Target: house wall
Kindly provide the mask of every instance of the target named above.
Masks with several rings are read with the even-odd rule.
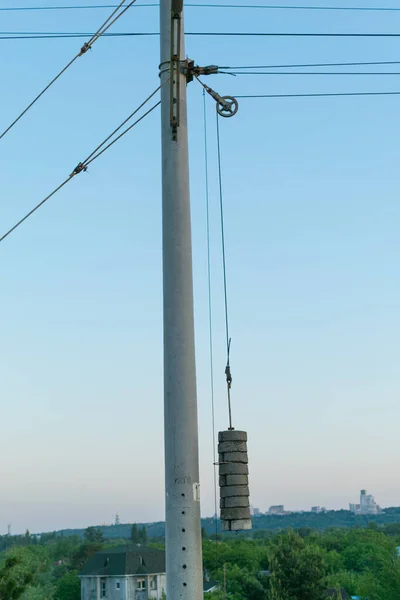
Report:
[[[81,600],[98,600],[99,598],[98,581],[98,577],[81,577]]]
[[[87,576],[81,577],[81,600],[103,600],[102,591],[102,583],[106,582],[106,600],[161,600],[163,591],[165,592],[166,588],[166,574],[153,575],[112,577],[103,578],[99,577],[89,577]],[[146,585],[145,589],[139,589],[138,584],[138,579],[145,579]],[[156,589],[151,589],[151,579],[156,577]],[[120,582],[120,589],[117,589],[117,582]]]
[[[106,586],[106,600],[128,600],[126,593],[126,577],[122,576],[123,577],[109,577],[105,578],[97,577],[81,577],[81,600],[103,600],[102,591],[102,583],[105,582]],[[117,589],[117,581],[120,585],[121,588]]]
[[[159,574],[157,575],[129,576],[127,578],[127,584],[128,592],[126,600],[161,600],[163,591],[165,592],[166,588],[166,574]],[[138,580],[145,579],[146,585],[144,590],[138,588]],[[155,590],[151,588],[151,578],[156,578],[157,585]]]

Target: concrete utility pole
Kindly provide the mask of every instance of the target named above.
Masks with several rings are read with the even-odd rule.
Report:
[[[181,65],[185,59],[183,17],[183,0],[160,0],[161,83],[165,83],[161,91],[162,111],[163,260],[164,310],[164,367],[166,519],[167,600],[203,600],[203,589],[199,483],[198,434],[194,332],[192,257],[188,157],[186,78],[181,72]]]

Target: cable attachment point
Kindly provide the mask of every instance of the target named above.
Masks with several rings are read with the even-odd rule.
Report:
[[[227,364],[225,371],[227,385],[229,389],[231,389],[232,383],[232,376],[230,366],[231,365]]]
[[[197,79],[211,97],[215,100],[217,104],[216,108],[219,115],[223,117],[231,117],[235,115],[238,111],[239,105],[238,101],[234,97],[228,96],[221,96],[215,91],[211,88],[206,85],[201,81],[196,73],[194,73]],[[218,73],[218,66],[217,71]]]
[[[211,65],[203,67],[196,65],[194,61],[190,59],[188,59],[181,64],[181,73],[186,76],[187,82],[188,83],[192,82],[195,76],[197,79],[199,75],[211,75],[219,73],[219,67],[215,65]]]
[[[75,168],[71,174],[70,173],[70,177],[72,177],[82,172],[83,171],[87,172],[87,167],[84,163],[80,162]]]
[[[232,384],[232,377],[230,365],[230,353],[231,341],[230,337],[227,341],[227,362],[225,370],[226,379],[227,387],[228,407],[229,417],[229,430],[231,431],[235,430],[232,424],[231,398],[230,395]]]
[[[92,49],[91,44],[90,44],[87,42],[85,42],[80,51],[79,56],[81,56],[87,52],[87,51]]]

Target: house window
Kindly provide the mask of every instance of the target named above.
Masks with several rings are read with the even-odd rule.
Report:
[[[146,583],[145,579],[138,579],[137,582],[137,589],[140,590],[144,590],[146,587]]]
[[[101,583],[101,598],[106,598],[107,596],[107,587],[106,582],[104,579]]]
[[[155,590],[157,590],[157,577],[155,576],[150,578],[150,589]]]
[[[120,586],[121,588],[120,583],[118,580],[116,583],[116,590],[120,590]]]

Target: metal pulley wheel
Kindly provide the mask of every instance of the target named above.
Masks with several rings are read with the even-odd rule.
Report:
[[[238,102],[236,99],[230,96],[225,96],[220,99],[222,100],[217,100],[217,111],[220,116],[225,117],[230,117],[234,116],[237,112],[239,107]]]

